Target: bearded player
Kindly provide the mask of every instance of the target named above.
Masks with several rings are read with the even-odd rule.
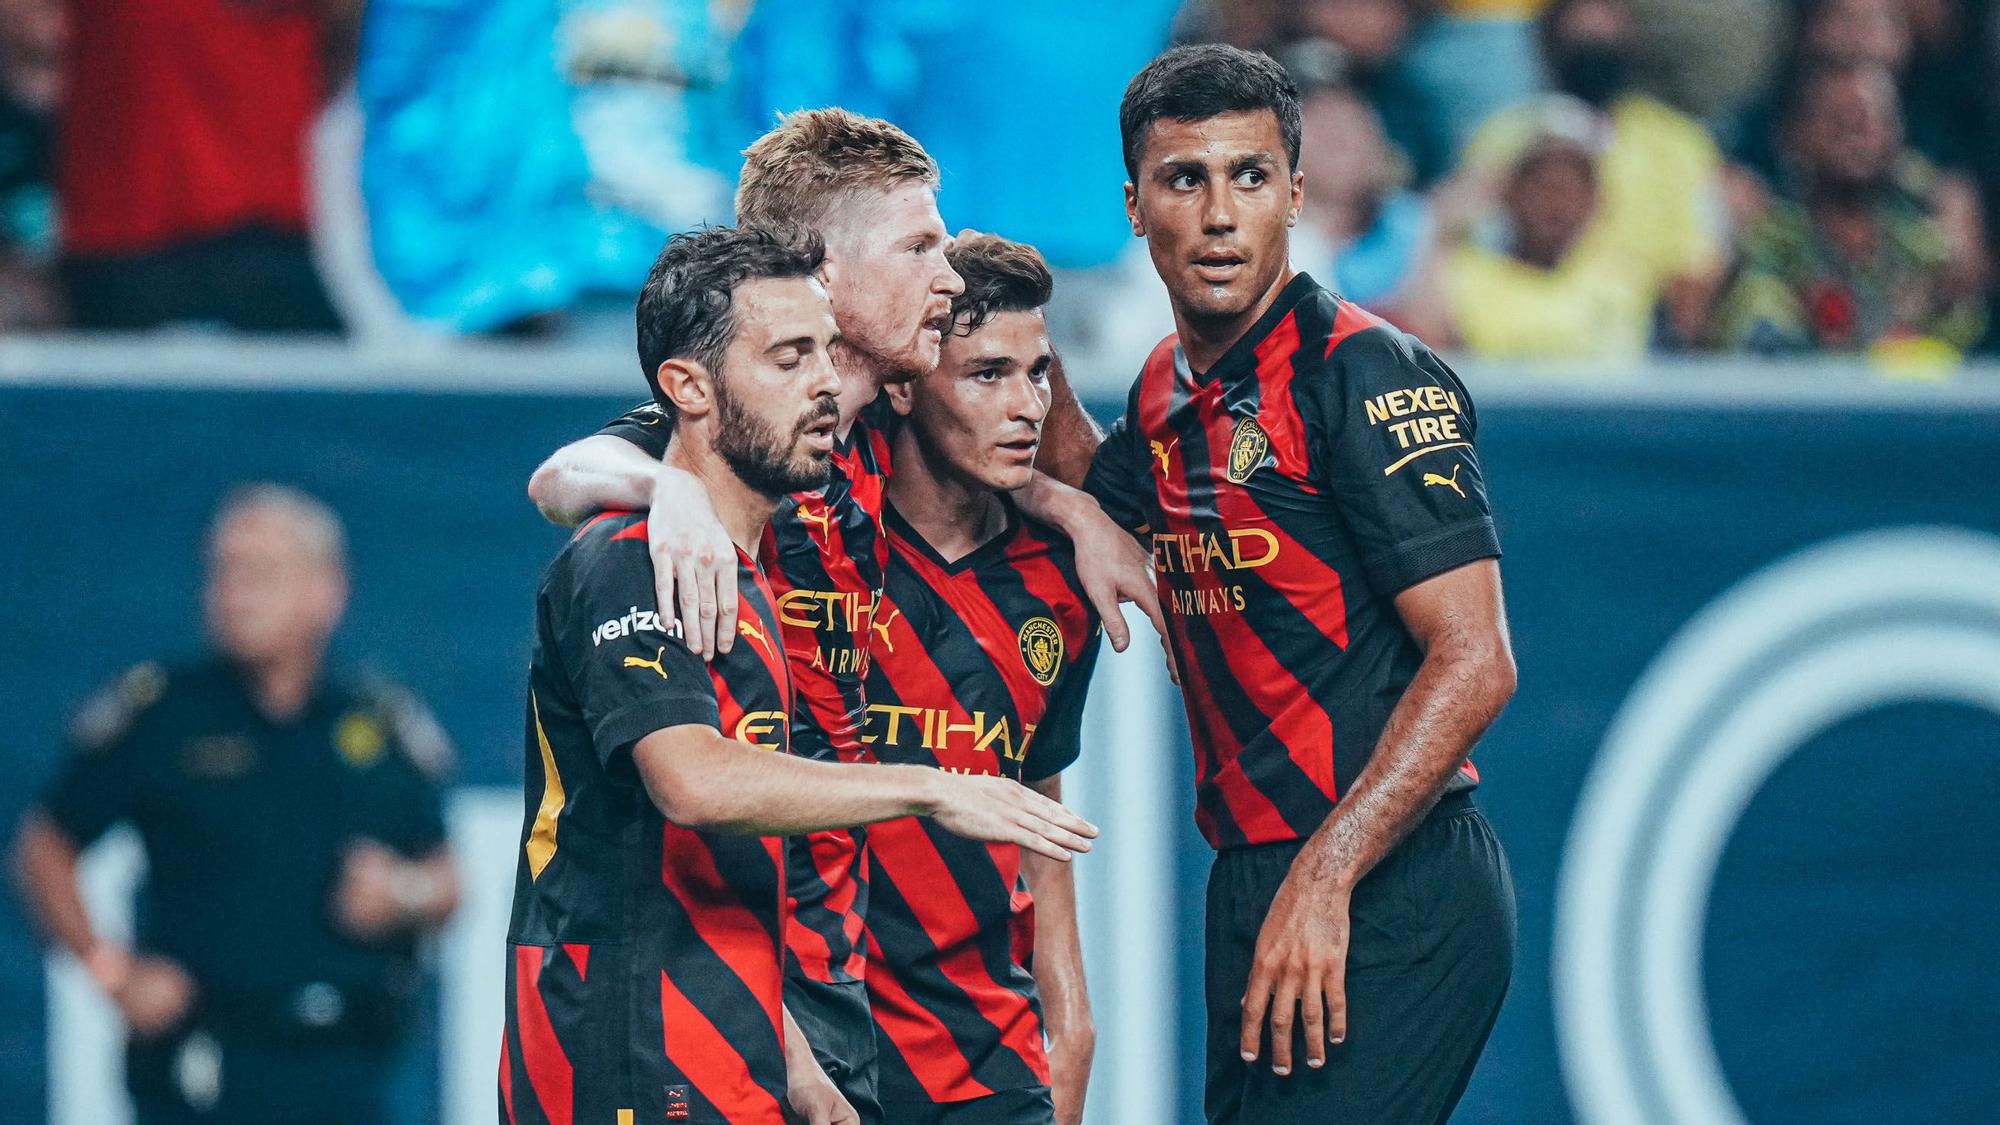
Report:
[[[841,380],[833,478],[824,489],[796,494],[776,511],[759,552],[773,585],[797,692],[793,738],[796,752],[828,760],[865,761],[860,735],[865,708],[864,679],[888,554],[880,523],[889,446],[869,408],[883,384],[902,382],[935,367],[951,303],[964,286],[945,258],[950,240],[936,207],[937,165],[914,139],[890,123],[833,108],[793,113],[747,149],[736,200],[739,221],[751,225],[801,225],[822,235],[828,251],[820,272],[842,333],[832,355]],[[731,651],[738,602],[722,568],[732,551],[700,482],[658,460],[672,424],[648,405],[559,452],[538,471],[529,491],[549,518],[568,523],[600,508],[648,508],[674,517],[648,520],[661,614],[678,612],[690,645],[706,657]],[[867,1006],[860,935],[867,898],[865,836],[830,831],[793,848],[788,880],[794,902],[788,999],[828,1072],[865,1119],[873,1117],[875,1037]],[[1117,601],[1130,597],[1157,617],[1157,603],[1143,553],[1082,493],[1036,472],[1018,496],[1021,506],[1075,541],[1085,587],[1117,649],[1127,641]],[[1057,372],[1050,372],[1051,410],[1043,429],[1041,465],[1067,480],[1079,481],[1099,435]]]
[[[1061,771],[1078,756],[1080,717],[1098,647],[1098,621],[1080,587],[1069,541],[1021,513],[1008,497],[1032,472],[1049,403],[1048,373],[1055,360],[1041,310],[1051,293],[1052,277],[1035,249],[989,235],[964,234],[951,249],[950,261],[964,281],[936,370],[885,391],[898,420],[891,427],[896,470],[886,490],[890,562],[870,671],[865,741],[878,760],[1014,778],[1058,800]],[[1073,1125],[1080,1121],[1094,1044],[1069,867],[1012,847],[960,840],[929,818],[906,818],[872,826],[868,985],[878,1036],[881,1099],[887,1120],[904,1125]]]
[[[785,493],[825,482],[830,470],[839,383],[827,352],[838,332],[815,270],[821,251],[758,232],[717,229],[670,240],[637,304],[640,357],[657,402],[679,422],[665,457],[704,483],[733,542],[744,643],[706,666],[657,613],[639,608],[652,594],[644,515],[606,511],[584,525],[546,572],[538,597],[527,726],[526,807],[509,940],[507,1025],[499,1070],[503,1121],[512,1123],[673,1121],[781,1125],[789,1109],[811,1125],[854,1122],[783,1006],[783,834],[925,813],[955,831],[1064,856],[1095,831],[1054,802],[1002,778],[955,776],[936,770],[808,761],[789,754],[790,670],[778,639],[776,600],[751,554]]]
[[[1478,781],[1467,754],[1510,697],[1516,680],[1501,597],[1498,544],[1475,448],[1477,420],[1465,386],[1425,346],[1290,269],[1287,238],[1303,203],[1299,101],[1290,79],[1269,57],[1217,45],[1169,50],[1134,77],[1121,104],[1128,215],[1169,292],[1178,331],[1152,354],[1091,471],[1088,489],[1149,543],[1180,669],[1197,767],[1197,822],[1218,851],[1207,902],[1208,1120],[1214,1123],[1441,1123],[1459,1100],[1494,1021],[1510,977],[1517,921],[1505,854],[1468,794]]]

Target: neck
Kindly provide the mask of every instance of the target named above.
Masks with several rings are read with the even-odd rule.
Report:
[[[837,435],[842,442],[846,441],[853,423],[863,409],[875,399],[883,382],[881,366],[876,359],[841,340],[833,344],[831,354],[836,372],[842,384],[837,397],[839,416]]]
[[[998,535],[1006,525],[1005,507],[992,489],[941,469],[913,435],[913,426],[901,427],[893,452],[895,471],[888,479],[885,495],[903,517],[944,560],[955,562]]]
[[[1198,372],[1206,372],[1230,350],[1271,307],[1296,274],[1288,264],[1273,283],[1248,309],[1233,315],[1211,317],[1190,313],[1176,303],[1174,311],[1179,344],[1191,368]]]
[[[261,713],[274,722],[286,722],[300,715],[309,700],[319,672],[321,656],[317,650],[302,650],[278,655],[261,662],[241,666],[253,703]]]
[[[678,429],[666,453],[665,461],[691,474],[703,483],[717,518],[736,546],[747,554],[755,555],[766,524],[779,502],[779,498],[759,492],[744,482],[715,450],[704,443],[685,441]]]

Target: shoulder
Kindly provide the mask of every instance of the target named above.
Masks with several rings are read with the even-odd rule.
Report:
[[[399,753],[412,765],[432,781],[441,781],[454,765],[455,753],[448,736],[425,703],[410,689],[378,673],[362,673],[341,678],[345,706],[336,720],[334,736],[337,749],[353,765],[364,768],[386,753]]]
[[[1061,579],[1061,587],[1036,591],[1057,610],[1072,608],[1094,628],[1097,621],[1095,610],[1085,593],[1078,573],[1074,543],[1054,526],[1021,514],[1004,555],[1006,564],[1017,569],[1045,565],[1054,569]]]
[[[561,569],[574,574],[584,568],[597,567],[633,558],[649,559],[647,512],[605,511],[592,516],[577,527],[552,564],[551,572]]]
[[[69,736],[73,745],[82,752],[94,753],[106,750],[130,733],[142,718],[154,710],[166,696],[170,687],[185,684],[196,667],[186,665],[170,666],[158,661],[144,661],[128,668],[95,691],[77,711],[70,725]]]

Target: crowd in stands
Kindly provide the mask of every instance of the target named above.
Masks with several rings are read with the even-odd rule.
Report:
[[[2000,14],[1989,0],[1186,0],[1155,42],[1221,40],[1270,51],[1296,75],[1303,93],[1308,206],[1294,245],[1294,264],[1428,341],[1485,359],[1611,364],[1653,353],[1848,353],[1936,366],[1999,346],[1993,212],[2000,203]],[[319,109],[353,64],[361,1],[199,0],[0,0],[0,327],[132,328],[189,319],[254,330],[339,330],[307,249],[306,136]],[[1008,82],[1007,60],[994,60],[993,81]]]

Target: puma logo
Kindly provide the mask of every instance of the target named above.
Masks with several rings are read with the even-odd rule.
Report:
[[[1457,480],[1459,470],[1463,467],[1461,463],[1455,465],[1449,478],[1433,473],[1427,472],[1423,474],[1422,483],[1424,487],[1439,486],[1444,486],[1459,494],[1462,499],[1467,497]]]
[[[747,620],[739,619],[738,624],[738,633],[749,638],[763,648],[767,655],[776,656],[769,640],[758,626]]]
[[[886,617],[877,616],[870,620],[870,629],[880,637],[880,642],[888,652],[893,653],[894,649],[889,630],[891,625],[900,614],[900,609],[891,608]]]
[[[831,509],[821,504],[817,512],[812,511],[805,502],[801,502],[797,508],[796,514],[801,523],[817,525],[822,539],[830,538]]]
[[[665,647],[660,647],[653,659],[649,660],[634,656],[628,656],[623,659],[623,667],[632,668],[649,668],[653,670],[664,680],[669,678],[667,672],[663,666]]]
[[[1160,472],[1164,475],[1170,471],[1170,457],[1173,450],[1177,446],[1180,439],[1177,437],[1166,443],[1155,439],[1149,442],[1154,457],[1159,462]]]

